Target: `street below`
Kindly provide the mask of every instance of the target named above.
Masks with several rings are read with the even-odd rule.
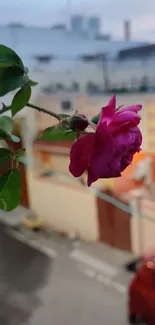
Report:
[[[127,325],[127,285],[129,277],[124,271],[113,268],[105,263],[94,262],[87,256],[86,263],[79,257],[81,253],[70,253],[67,251],[53,251],[48,248],[45,252],[34,245],[30,245],[21,240],[9,235],[5,230],[1,230],[0,235],[0,252],[1,256],[0,261],[0,324],[11,325],[65,325],[63,324],[72,325]]]

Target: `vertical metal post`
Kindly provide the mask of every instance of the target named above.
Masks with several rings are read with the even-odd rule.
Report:
[[[26,171],[27,175],[27,184],[29,190],[29,174],[28,176],[29,171],[33,172],[34,168],[33,148],[33,141],[35,129],[35,111],[33,110],[27,110],[28,113],[26,115],[21,121],[22,121],[22,127],[21,127],[23,143],[25,148],[26,148],[26,153],[28,164]],[[33,230],[38,230],[42,227],[43,223],[43,220],[32,211],[31,210],[31,198],[29,198],[30,204],[30,213],[22,220],[22,224],[27,227]]]
[[[105,91],[108,92],[109,90],[110,85],[109,78],[108,63],[108,61],[106,57],[102,57],[101,61],[102,65],[103,73],[103,79]]]

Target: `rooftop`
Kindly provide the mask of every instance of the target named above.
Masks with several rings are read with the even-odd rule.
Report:
[[[0,43],[13,48],[22,58],[27,57],[33,58],[37,55],[41,56],[44,55],[46,56],[51,55],[62,58],[66,58],[71,59],[76,58],[81,55],[92,55],[100,53],[107,54],[111,57],[116,56],[119,51],[141,46],[147,43],[136,42],[118,41],[117,40],[93,39],[89,37],[76,35],[63,29],[59,28],[55,29],[47,28],[22,27],[14,26],[0,26]]]
[[[155,44],[143,44],[145,45],[136,46],[135,48],[135,46],[129,49],[124,49],[120,50],[119,55],[118,54],[119,59],[127,59],[132,57],[133,58],[145,57],[152,56],[155,52]]]

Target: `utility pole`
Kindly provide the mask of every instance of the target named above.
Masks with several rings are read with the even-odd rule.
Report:
[[[70,0],[66,0],[66,4],[67,14],[67,28],[69,32],[70,30],[71,25],[70,27],[70,25],[72,13],[72,1]]]
[[[105,91],[108,92],[109,90],[110,83],[109,80],[109,76],[108,65],[108,61],[106,56],[104,57],[103,58],[102,56],[101,61],[103,72],[103,78]]]

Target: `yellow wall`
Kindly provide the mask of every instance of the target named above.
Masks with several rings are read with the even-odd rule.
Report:
[[[145,253],[146,251],[155,247],[155,203],[152,201],[148,199],[141,199],[140,202],[141,209],[139,214],[139,209],[137,209],[136,200],[137,202],[136,195],[132,200],[133,215],[131,219],[131,232],[132,246],[132,250],[134,253],[139,255]],[[140,195],[140,190],[139,193]]]
[[[33,172],[29,170],[28,175],[28,184],[29,188],[30,200],[31,209],[39,216],[44,217],[45,223],[54,229],[68,233],[72,233],[76,232],[84,239],[90,241],[96,241],[98,238],[98,229],[97,216],[96,201],[95,197],[87,188],[83,188],[74,186],[68,186],[61,183],[61,182],[43,179],[35,177]]]
[[[141,202],[142,220],[142,225],[141,238],[143,242],[143,247],[144,251],[145,251],[151,248],[155,247],[155,203],[153,200],[147,199],[142,199]]]
[[[150,99],[146,104],[146,109],[144,113],[145,129],[145,151],[151,153],[155,153],[155,99]]]
[[[45,162],[44,165],[44,169],[51,169],[59,173],[63,173],[68,175],[72,178],[73,177],[70,173],[68,168],[69,166],[70,161],[69,154],[69,149],[66,150],[68,150],[68,154],[64,155],[60,155],[53,152],[52,151],[53,148],[49,148],[49,147],[45,150],[51,151],[49,160],[48,165],[45,165]],[[96,189],[97,188],[102,189],[106,187],[112,188],[114,184],[115,179],[98,179],[100,180],[96,181],[94,185]],[[42,146],[41,145],[39,149],[39,144],[37,144],[35,151],[36,159],[35,157],[36,165],[35,163],[36,168],[36,172],[38,169],[38,172],[42,170],[43,170],[43,162],[41,168],[39,168],[39,165],[42,163],[39,163],[40,157],[40,152],[46,148],[47,147]],[[83,178],[87,183],[87,174],[86,172],[83,176]]]
[[[80,112],[85,114],[90,118],[94,115],[100,112],[100,110],[103,106],[107,104],[109,100],[111,95],[105,96],[89,96],[86,94],[55,94],[57,95],[45,96],[41,96],[38,100],[37,104],[49,110],[52,110],[58,113],[62,113],[61,105],[61,100],[63,99],[67,99],[72,101],[74,109],[76,109]],[[144,109],[141,113],[142,118],[144,114],[146,109],[145,105],[149,101],[155,100],[155,97],[151,95],[152,96],[144,95],[127,95],[119,96],[118,94],[117,99],[117,106],[121,105],[142,104],[144,105]],[[39,128],[42,128],[47,127],[51,125],[57,121],[51,117],[46,115],[47,114],[40,113],[36,113],[37,115],[37,124]],[[141,124],[144,131],[145,129],[145,124],[143,128],[143,119]],[[68,114],[72,114],[74,112],[68,112]]]
[[[144,219],[140,219],[134,214],[131,220],[131,226],[132,246],[132,250],[134,254],[140,255],[146,252],[146,251],[155,247],[155,223],[152,223],[151,221]]]

